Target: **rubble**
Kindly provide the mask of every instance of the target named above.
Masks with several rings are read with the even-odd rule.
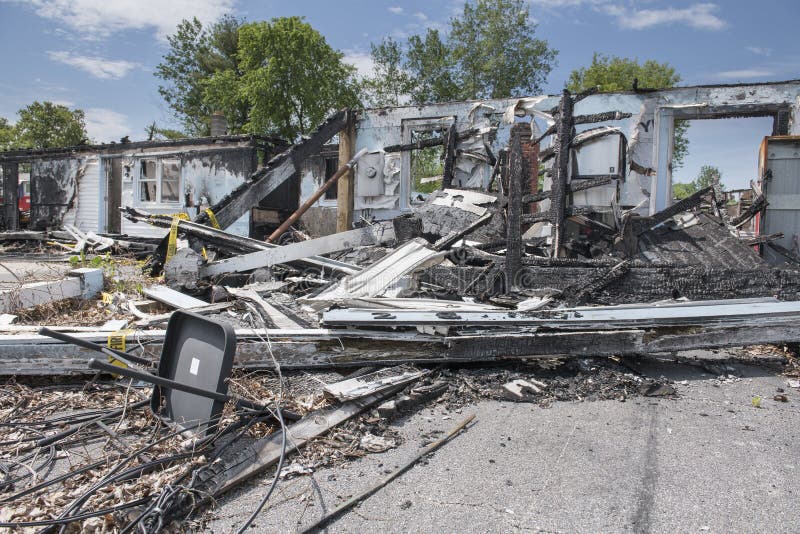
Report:
[[[623,401],[636,397],[679,399],[679,383],[642,376],[628,362],[690,350],[800,343],[800,271],[790,260],[797,252],[783,246],[786,263],[776,266],[771,254],[790,233],[774,209],[783,202],[755,182],[743,205],[729,209],[730,197],[712,185],[676,203],[665,196],[670,177],[661,140],[652,138],[652,121],[682,116],[698,106],[711,115],[795,105],[800,84],[786,82],[766,90],[705,87],[649,93],[590,94],[390,109],[337,112],[301,143],[281,148],[208,207],[181,205],[182,214],[168,213],[158,206],[119,206],[125,222],[154,232],[147,239],[82,225],[73,205],[38,204],[36,218],[58,220],[58,229],[21,230],[15,214],[6,214],[15,228],[0,235],[0,262],[5,268],[0,304],[0,373],[7,378],[0,401],[0,526],[164,530],[174,520],[199,516],[225,492],[275,467],[263,504],[279,482],[403,445],[393,427],[427,405],[460,410],[485,399],[532,403],[544,408],[563,401]],[[201,384],[214,335],[183,365],[174,361],[176,325],[183,316],[200,321],[192,344],[217,327],[225,331],[231,355],[213,381]],[[213,401],[217,408],[195,428],[156,409],[173,392]],[[441,177],[418,184],[442,183],[430,194],[413,190],[412,156],[441,146]],[[405,467],[315,523],[324,524],[445,442],[433,442]],[[729,362],[703,363],[720,385],[739,379]],[[0,164],[32,157],[59,161],[54,152],[37,155],[0,154]],[[272,226],[241,236],[242,217]],[[753,232],[769,208],[776,233]],[[264,199],[298,194],[283,210]],[[783,391],[751,402],[787,402]],[[442,134],[422,141],[411,135],[413,129]],[[786,371],[788,387],[797,388],[796,371]],[[22,275],[21,262],[33,263],[32,278]],[[339,232],[315,232],[334,223]],[[469,416],[446,437],[469,425]],[[320,160],[331,174],[319,177]],[[338,133],[340,147],[326,144]],[[327,198],[337,181],[338,198]],[[532,116],[546,121],[543,133]],[[333,153],[339,166],[326,166]],[[62,164],[46,164],[54,174]]]

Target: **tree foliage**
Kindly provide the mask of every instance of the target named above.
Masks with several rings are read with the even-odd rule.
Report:
[[[0,117],[0,151],[4,151],[13,148],[13,144],[15,140],[15,134],[14,130],[13,125],[9,124],[8,120],[4,117]]]
[[[240,30],[239,56],[243,73],[240,93],[250,106],[250,117],[246,129],[252,133],[270,133],[292,140],[311,131],[335,109],[360,105],[354,74],[356,68],[344,63],[342,53],[333,49],[322,36],[300,17],[277,18],[271,21],[246,24]]]
[[[156,140],[172,140],[185,138],[188,136],[183,132],[178,130],[159,127],[155,121],[150,124],[144,130],[147,135],[147,141]]]
[[[458,98],[459,89],[454,77],[454,73],[450,56],[451,52],[448,46],[441,38],[438,30],[429,28],[424,37],[417,35],[411,36],[408,41],[405,64],[405,69],[410,75],[412,82],[412,87],[409,93],[411,101],[416,104],[454,100]],[[376,83],[383,83],[379,78]],[[380,60],[373,56],[374,61]]]
[[[540,92],[558,52],[549,48],[546,41],[535,38],[536,25],[531,20],[527,3],[522,0],[478,0],[474,3],[466,2],[461,15],[451,19],[451,30],[449,40],[456,69],[455,77],[460,88],[462,99],[497,98],[526,95]]]
[[[693,182],[698,190],[714,185],[721,184],[722,173],[717,167],[708,165],[703,165],[700,170],[698,176]]]
[[[673,183],[673,195],[675,199],[681,200],[686,198],[692,195],[698,190],[694,182],[690,182],[688,183]]]
[[[210,135],[210,117],[213,112],[219,110],[211,108],[204,94],[205,88],[203,82],[216,73],[223,71],[238,72],[238,62],[237,58],[240,20],[230,16],[224,16],[214,24],[205,29],[199,19],[183,20],[178,26],[175,34],[168,36],[169,50],[157,67],[155,75],[164,82],[159,88],[159,92],[187,133],[197,136]],[[247,106],[240,102],[238,106],[230,106],[225,112],[231,132],[240,132],[247,120]]]
[[[244,23],[232,17],[225,17],[207,29],[197,20],[183,21],[175,34],[169,37],[170,49],[155,74],[167,83],[158,89],[190,135],[207,135],[210,131],[210,116],[215,111],[224,112],[231,133],[245,132],[263,135],[278,135],[291,140],[310,131],[335,109],[359,104],[354,77],[355,68],[342,62],[343,54],[331,48],[322,35],[299,17],[277,18],[267,22]]]
[[[403,104],[406,97],[414,88],[414,84],[410,75],[403,67],[403,50],[401,44],[392,38],[387,36],[379,44],[371,43],[371,55],[374,64],[373,75],[362,82],[363,95],[370,105],[378,107],[391,106],[397,106]]]
[[[411,81],[407,94],[412,102],[418,104],[456,100],[511,97],[540,92],[555,61],[557,51],[549,47],[547,41],[535,38],[536,26],[531,20],[528,5],[524,0],[470,0],[465,3],[461,13],[450,20],[449,32],[443,37],[438,30],[429,28],[424,35],[411,35],[403,50],[397,49],[404,56],[402,68]],[[380,45],[373,46],[372,58],[376,65],[375,75],[366,81],[371,86],[390,85],[394,82],[383,74],[397,66],[397,54],[385,55]]]
[[[73,109],[47,101],[42,102],[36,101],[16,112],[19,117],[15,125],[10,125],[5,118],[0,118],[0,150],[6,150],[14,148],[45,148],[71,146],[78,145],[86,141],[85,116],[83,111],[79,109]]]
[[[635,59],[624,58],[603,55],[595,52],[589,66],[573,70],[566,85],[568,90],[576,93],[597,87],[602,92],[628,91],[634,89],[634,82],[638,88],[658,89],[672,87],[680,82],[680,76],[671,65],[650,60],[640,63]],[[681,167],[688,152],[689,146],[687,134],[689,123],[678,119],[675,123],[675,132],[672,167],[676,169]]]
[[[721,180],[722,176],[721,172],[716,166],[703,165],[696,179],[689,183],[673,183],[673,194],[676,199],[683,199],[704,188],[718,184],[722,186]]]

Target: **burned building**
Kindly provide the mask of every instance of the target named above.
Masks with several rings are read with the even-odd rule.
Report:
[[[219,136],[191,139],[133,142],[33,150],[17,150],[0,153],[0,168],[2,172],[3,228],[14,230],[23,226],[34,230],[57,229],[67,223],[82,231],[137,236],[162,236],[163,232],[145,224],[136,224],[121,217],[120,207],[135,206],[159,214],[185,213],[193,219],[203,209],[216,203],[226,194],[241,184],[256,170],[260,151],[267,159],[287,146],[283,141],[252,136]],[[251,216],[248,212],[232,224],[229,231],[242,235],[250,234]],[[29,199],[21,203],[20,174],[29,174]],[[20,220],[21,210],[29,206],[29,212]]]

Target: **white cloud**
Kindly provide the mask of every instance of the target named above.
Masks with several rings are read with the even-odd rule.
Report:
[[[67,27],[77,33],[76,37],[87,40],[94,40],[106,38],[117,32],[127,30],[141,30],[154,31],[159,39],[164,39],[174,32],[181,20],[196,17],[205,24],[212,22],[232,10],[235,0],[44,0],[15,0],[23,2],[34,9],[37,15]]]
[[[531,4],[548,9],[554,9],[566,7],[578,6],[587,3],[592,4],[601,3],[605,0],[529,0]]]
[[[389,12],[390,12],[394,14],[401,14],[405,11],[402,7],[398,6],[392,6],[387,8]]]
[[[373,73],[374,63],[369,53],[361,52],[354,50],[345,50],[344,55],[343,62],[347,63],[356,67],[358,75],[362,77],[371,76]]]
[[[759,78],[767,77],[775,75],[775,72],[765,69],[754,68],[752,69],[746,69],[725,71],[719,72],[714,75],[717,78],[728,80],[735,80]]]
[[[427,22],[429,19],[427,15],[426,15],[422,12],[416,12],[415,14],[414,12],[414,17],[423,22]]]
[[[712,3],[698,3],[685,8],[676,8],[670,7],[662,9],[648,9],[628,11],[617,5],[610,5],[604,6],[603,11],[617,18],[618,22],[622,28],[641,30],[652,27],[678,23],[687,25],[695,29],[714,30],[721,30],[727,26],[726,22],[714,14],[718,6]]]
[[[768,56],[772,55],[773,49],[764,47],[747,46],[745,49],[750,52],[757,55]]]
[[[102,58],[76,55],[66,51],[48,51],[47,54],[50,59],[82,70],[97,78],[102,79],[118,80],[126,76],[129,71],[137,67],[139,64],[123,60],[109,60]]]
[[[86,126],[87,132],[90,138],[96,142],[104,142],[117,141],[123,137],[131,134],[131,129],[129,125],[127,116],[112,110],[103,108],[90,108],[85,110]]]

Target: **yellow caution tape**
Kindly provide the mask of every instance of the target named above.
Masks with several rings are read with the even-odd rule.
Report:
[[[132,330],[119,330],[108,335],[107,344],[109,348],[125,352],[126,350],[126,340],[127,336],[134,332]],[[121,361],[111,356],[108,356],[108,360],[112,365],[123,368],[129,367]]]
[[[169,261],[175,254],[177,250],[177,238],[178,228],[180,220],[189,220],[188,214],[184,213],[180,213],[176,214],[173,214],[170,229],[166,254],[166,261]]]
[[[108,336],[107,346],[112,349],[118,350],[124,352],[126,351],[126,340],[127,336],[134,332],[133,330],[127,329],[111,332]]]
[[[212,224],[212,226],[216,229],[220,229],[220,226],[213,212],[210,208],[206,208],[205,211],[209,218]]]
[[[204,260],[208,260],[208,256],[205,247],[202,247],[201,250],[201,255]]]
[[[113,300],[113,295],[109,293],[105,292],[101,292],[102,302],[104,304],[112,304]]]

